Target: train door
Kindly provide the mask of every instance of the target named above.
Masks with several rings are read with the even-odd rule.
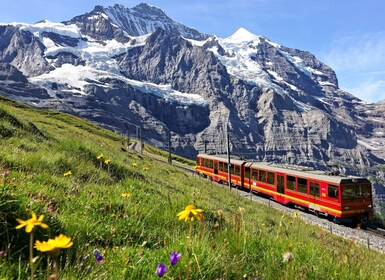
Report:
[[[276,186],[278,194],[279,193],[284,194],[284,177],[283,173],[281,176],[281,174],[277,174],[277,178],[276,183],[277,181],[276,185],[277,184]]]
[[[317,213],[320,211],[319,203],[320,193],[320,185],[319,183],[310,181],[309,187],[310,185],[309,196],[309,210],[313,211]]]
[[[214,174],[217,175],[218,175],[218,161],[214,161]]]
[[[251,187],[252,182],[251,177],[251,163],[246,163],[244,169],[245,167],[244,171],[245,169],[244,176],[244,187],[246,188],[250,188],[251,191],[252,185]]]

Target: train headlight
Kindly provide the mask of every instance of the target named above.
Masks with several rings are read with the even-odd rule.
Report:
[[[348,210],[349,208],[349,206],[345,206],[344,209],[344,210]]]
[[[372,207],[371,203],[370,205],[367,205],[367,208],[372,208]]]

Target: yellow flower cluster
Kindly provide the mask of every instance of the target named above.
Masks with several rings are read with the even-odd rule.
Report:
[[[127,198],[131,196],[131,194],[126,192],[125,192],[120,195],[124,198]]]
[[[72,171],[70,169],[69,171],[64,173],[63,175],[64,177],[72,175]]]
[[[198,222],[199,221],[203,220],[203,211],[202,209],[198,209],[193,205],[191,204],[187,206],[186,205],[185,210],[184,210],[178,213],[177,215],[179,218],[179,220],[183,220],[186,222],[190,220],[193,221],[194,221],[195,218]]]

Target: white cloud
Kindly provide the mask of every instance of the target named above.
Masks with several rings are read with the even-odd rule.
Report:
[[[385,47],[385,32],[372,33],[362,34],[341,38],[332,42],[328,47],[328,51],[320,59],[335,70],[339,81],[340,87],[361,99],[368,102],[376,102],[381,100],[385,100]]]
[[[376,102],[385,100],[385,80],[368,80],[357,84],[350,87],[348,85],[345,89],[342,85],[341,87],[355,96],[367,102]]]
[[[385,32],[381,32],[377,33],[363,34],[356,36],[344,37],[334,41],[330,44],[328,53],[324,54],[324,61],[337,71],[341,70],[346,71],[357,71],[359,70],[372,71],[377,68],[385,65]]]

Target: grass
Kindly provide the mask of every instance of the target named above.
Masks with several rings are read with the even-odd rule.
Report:
[[[41,111],[4,99],[0,99],[0,170],[10,170],[10,175],[0,177],[0,251],[5,252],[0,259],[0,279],[28,279],[30,272],[28,249],[29,235],[22,229],[16,231],[17,219],[29,220],[32,211],[45,216],[44,221],[49,227],[48,231],[38,228],[34,230],[35,240],[46,240],[62,233],[70,237],[74,243],[70,248],[61,250],[60,257],[60,279],[157,279],[156,268],[159,263],[167,264],[168,270],[164,277],[170,279],[195,279],[380,279],[385,277],[385,267],[383,255],[355,244],[354,240],[345,240],[287,214],[240,197],[225,188],[186,174],[172,166],[155,161],[134,152],[123,152],[120,148],[120,136],[73,116],[47,111]],[[176,214],[192,203],[204,211],[204,221],[190,223],[177,220]],[[35,270],[35,279],[47,279],[47,256],[35,250],[33,255],[39,257],[34,264]],[[169,257],[172,251],[182,252],[182,257],[176,265],[170,266]],[[95,248],[100,251],[104,259],[104,264],[97,263],[93,255]],[[112,162],[107,166],[96,158],[101,153]],[[71,176],[62,176],[69,170],[73,171]],[[122,197],[122,193],[129,193],[128,197]]]

